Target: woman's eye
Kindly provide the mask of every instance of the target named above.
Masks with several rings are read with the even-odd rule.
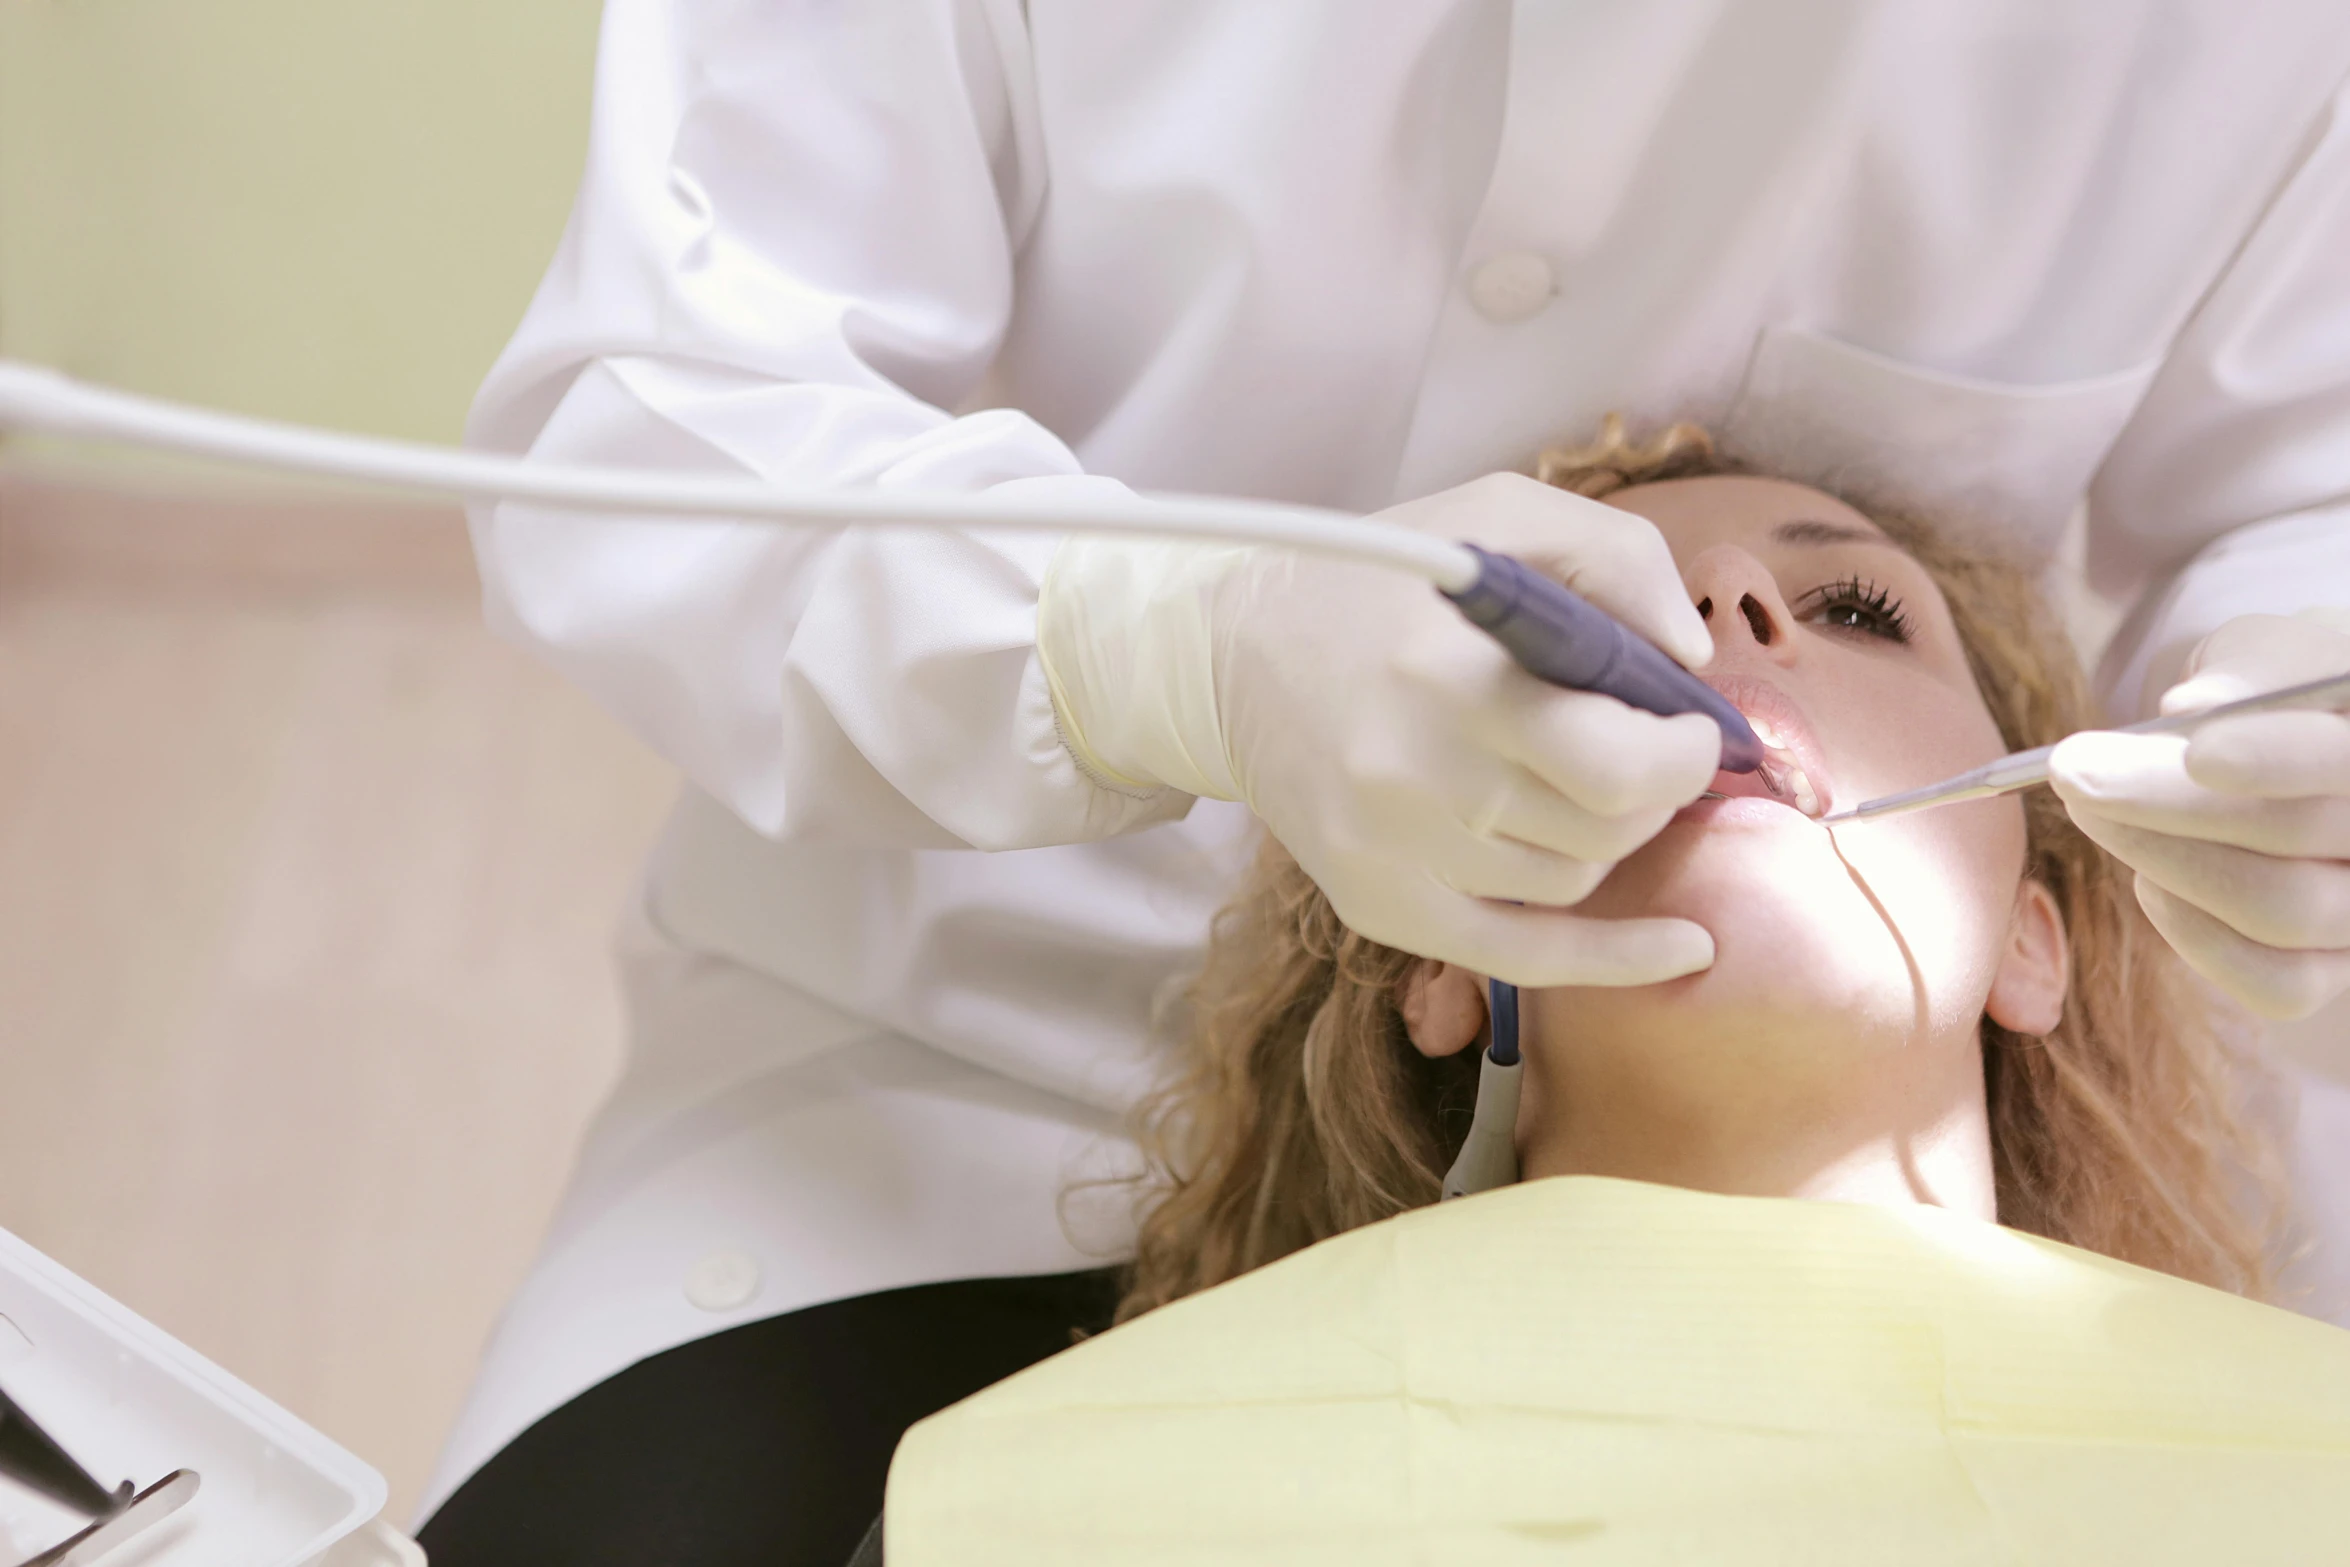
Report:
[[[1910,626],[1901,601],[1893,596],[1885,588],[1855,576],[1812,589],[1799,600],[1799,618],[1842,629],[1855,630],[1898,643],[1910,641]]]

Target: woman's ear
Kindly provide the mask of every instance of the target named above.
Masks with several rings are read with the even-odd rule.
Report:
[[[2069,978],[2069,948],[2062,915],[2052,894],[2038,881],[2026,878],[2019,885],[2008,938],[1984,1009],[1997,1025],[2022,1035],[2043,1035],[2053,1030],[2061,1019]]]
[[[1478,1040],[1487,1023],[1484,982],[1460,966],[1423,959],[1416,964],[1404,984],[1400,1007],[1412,1044],[1429,1058],[1455,1055]]]

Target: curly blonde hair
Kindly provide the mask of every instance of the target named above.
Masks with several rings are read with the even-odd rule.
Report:
[[[1287,853],[1268,841],[1249,882],[1217,919],[1202,969],[1184,995],[1176,1072],[1139,1112],[1147,1209],[1119,1313],[1120,1321],[1255,1268],[1331,1235],[1434,1202],[1474,1106],[1476,1051],[1431,1060],[1410,1046],[1399,1002],[1418,958],[1353,933]],[[2071,983],[2060,1023],[2044,1037],[2020,1035],[1984,1019],[1980,1034],[2001,1223],[2257,1299],[2272,1288],[2270,1251],[2284,1224],[2282,1160],[2255,1127],[2260,1067],[2145,920],[2123,872],[2076,828],[2052,793],[2026,794],[2028,874],[2055,896],[2070,939]],[[1876,510],[1873,518],[1930,572],[1947,598],[1979,690],[2010,750],[2047,744],[2097,719],[2078,659],[2022,566],[1953,549],[1919,520]],[[1536,477],[1589,497],[1666,479],[1751,471],[1716,454],[1703,429],[1683,423],[1638,446],[1611,416],[1596,444],[1544,453]]]

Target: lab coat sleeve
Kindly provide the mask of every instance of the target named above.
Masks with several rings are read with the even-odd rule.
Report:
[[[2310,130],[2301,154],[2230,263],[2188,321],[2090,491],[2091,581],[2108,587],[2156,579],[2107,650],[2102,673],[2109,708],[2118,719],[2149,713],[2197,641],[2224,621],[2245,613],[2286,613],[2316,605],[2350,605],[2350,82],[2342,84]]]
[[[1013,254],[1043,192],[1020,0],[607,0],[586,169],[569,226],[529,314],[479,393],[468,442],[537,459],[760,475],[791,483],[941,489],[1107,485],[1036,421],[1009,409],[950,416],[980,385],[1013,308]],[[1100,838],[1183,813],[1191,798],[1165,790],[1122,793],[1082,774],[1059,739],[1033,643],[1036,593],[1055,538],[986,531],[824,533],[478,504],[471,518],[490,622],[585,687],[702,787],[768,835],[992,850]]]

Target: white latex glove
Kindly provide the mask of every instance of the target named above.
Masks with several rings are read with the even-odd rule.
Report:
[[[2192,967],[2265,1017],[2304,1017],[2350,987],[2350,715],[2315,711],[2282,711],[2213,721],[2189,737],[2084,733],[2064,741],[2052,756],[2051,779],[2084,832],[2137,872],[2136,894],[2153,924]],[[2160,705],[2164,714],[2192,711],[2350,670],[2350,610],[2327,609],[2287,617],[2255,615],[2228,621],[2202,642]]]
[[[1249,547],[1076,538],[1059,548],[1041,591],[1037,638],[1064,740],[1082,765],[1110,787],[1244,800],[1314,879],[1349,926],[1376,941],[1525,985],[1652,983],[1708,967],[1714,943],[1702,926],[1675,919],[1604,921],[1564,912],[1706,787],[1718,766],[1720,731],[1700,714],[1661,719],[1608,698],[1554,688],[1525,673],[1426,583],[1392,571]],[[1692,667],[1710,660],[1712,645],[1661,536],[1646,520],[1516,475],[1497,475],[1381,514],[1384,521],[1514,554],[1557,577]]]

